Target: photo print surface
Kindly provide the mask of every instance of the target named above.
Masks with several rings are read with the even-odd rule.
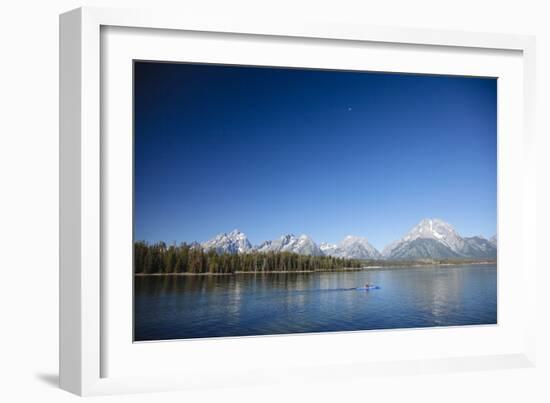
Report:
[[[497,324],[497,81],[493,78],[287,68],[134,61],[134,338],[136,342],[199,338]]]

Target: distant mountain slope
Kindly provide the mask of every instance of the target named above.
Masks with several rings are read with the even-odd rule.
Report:
[[[496,245],[490,241],[480,236],[475,236],[473,237],[468,237],[464,238],[465,242],[465,247],[460,251],[463,255],[474,258],[497,258],[497,252]]]
[[[392,250],[391,254],[386,258],[398,260],[412,260],[430,258],[457,258],[462,256],[460,255],[439,241],[427,238],[418,238],[412,240],[398,243]]]
[[[349,235],[348,234],[338,245],[322,243],[321,249],[325,255],[327,255],[351,259],[378,259],[382,258],[381,253],[368,242],[367,238]]]
[[[203,243],[201,245],[205,251],[214,250],[218,253],[245,253],[253,250],[253,248],[245,234],[236,229],[228,233],[223,233],[218,235],[214,238]]]
[[[266,241],[256,248],[257,251],[262,252],[290,252],[305,255],[311,255],[318,256],[323,254],[323,253],[317,244],[308,236],[303,234],[298,237],[292,234],[282,235],[280,239],[270,241]]]
[[[412,229],[401,239],[392,243],[385,248],[383,252],[383,256],[388,259],[403,259],[442,258],[496,258],[496,247],[483,237],[468,237],[464,238],[456,231],[452,225],[441,220],[437,219],[424,219]]]
[[[324,255],[330,256],[334,256],[335,253],[338,248],[338,245],[334,244],[326,243],[327,242],[322,242],[319,246]]]

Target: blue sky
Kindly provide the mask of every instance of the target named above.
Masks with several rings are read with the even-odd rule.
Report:
[[[217,234],[237,228],[246,233],[253,245],[289,233],[310,235],[316,242],[336,242],[349,234],[367,237],[377,249],[402,236],[424,217],[440,218],[454,225],[461,234],[492,236],[496,231],[496,79],[273,68],[136,62],[134,71],[135,135],[135,239],[166,242],[203,241]]]

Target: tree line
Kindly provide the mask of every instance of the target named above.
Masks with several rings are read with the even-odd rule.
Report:
[[[134,269],[136,274],[213,273],[260,272],[281,271],[285,272],[300,271],[312,271],[335,270],[349,268],[361,268],[365,263],[357,259],[348,259],[329,256],[310,256],[287,252],[253,252],[242,254],[219,253],[214,250],[205,250],[197,244],[191,245],[184,243],[177,245],[168,245],[162,242],[152,244],[142,241],[137,241],[134,246]]]

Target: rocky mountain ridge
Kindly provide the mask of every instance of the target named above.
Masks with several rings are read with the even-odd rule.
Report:
[[[228,233],[222,233],[200,245],[207,251],[214,250],[219,253],[282,252],[290,252],[305,255],[319,256],[324,255],[352,259],[363,259],[414,260],[432,258],[436,259],[455,258],[486,259],[495,259],[497,254],[496,243],[497,235],[488,240],[481,236],[464,237],[460,235],[452,225],[439,219],[428,218],[423,220],[414,227],[402,238],[391,243],[380,252],[368,242],[367,238],[349,235],[337,244],[323,243],[318,244],[310,237],[304,234],[297,236],[290,234],[283,235],[278,239],[266,241],[257,246],[252,246],[247,237],[244,233],[236,229]]]

